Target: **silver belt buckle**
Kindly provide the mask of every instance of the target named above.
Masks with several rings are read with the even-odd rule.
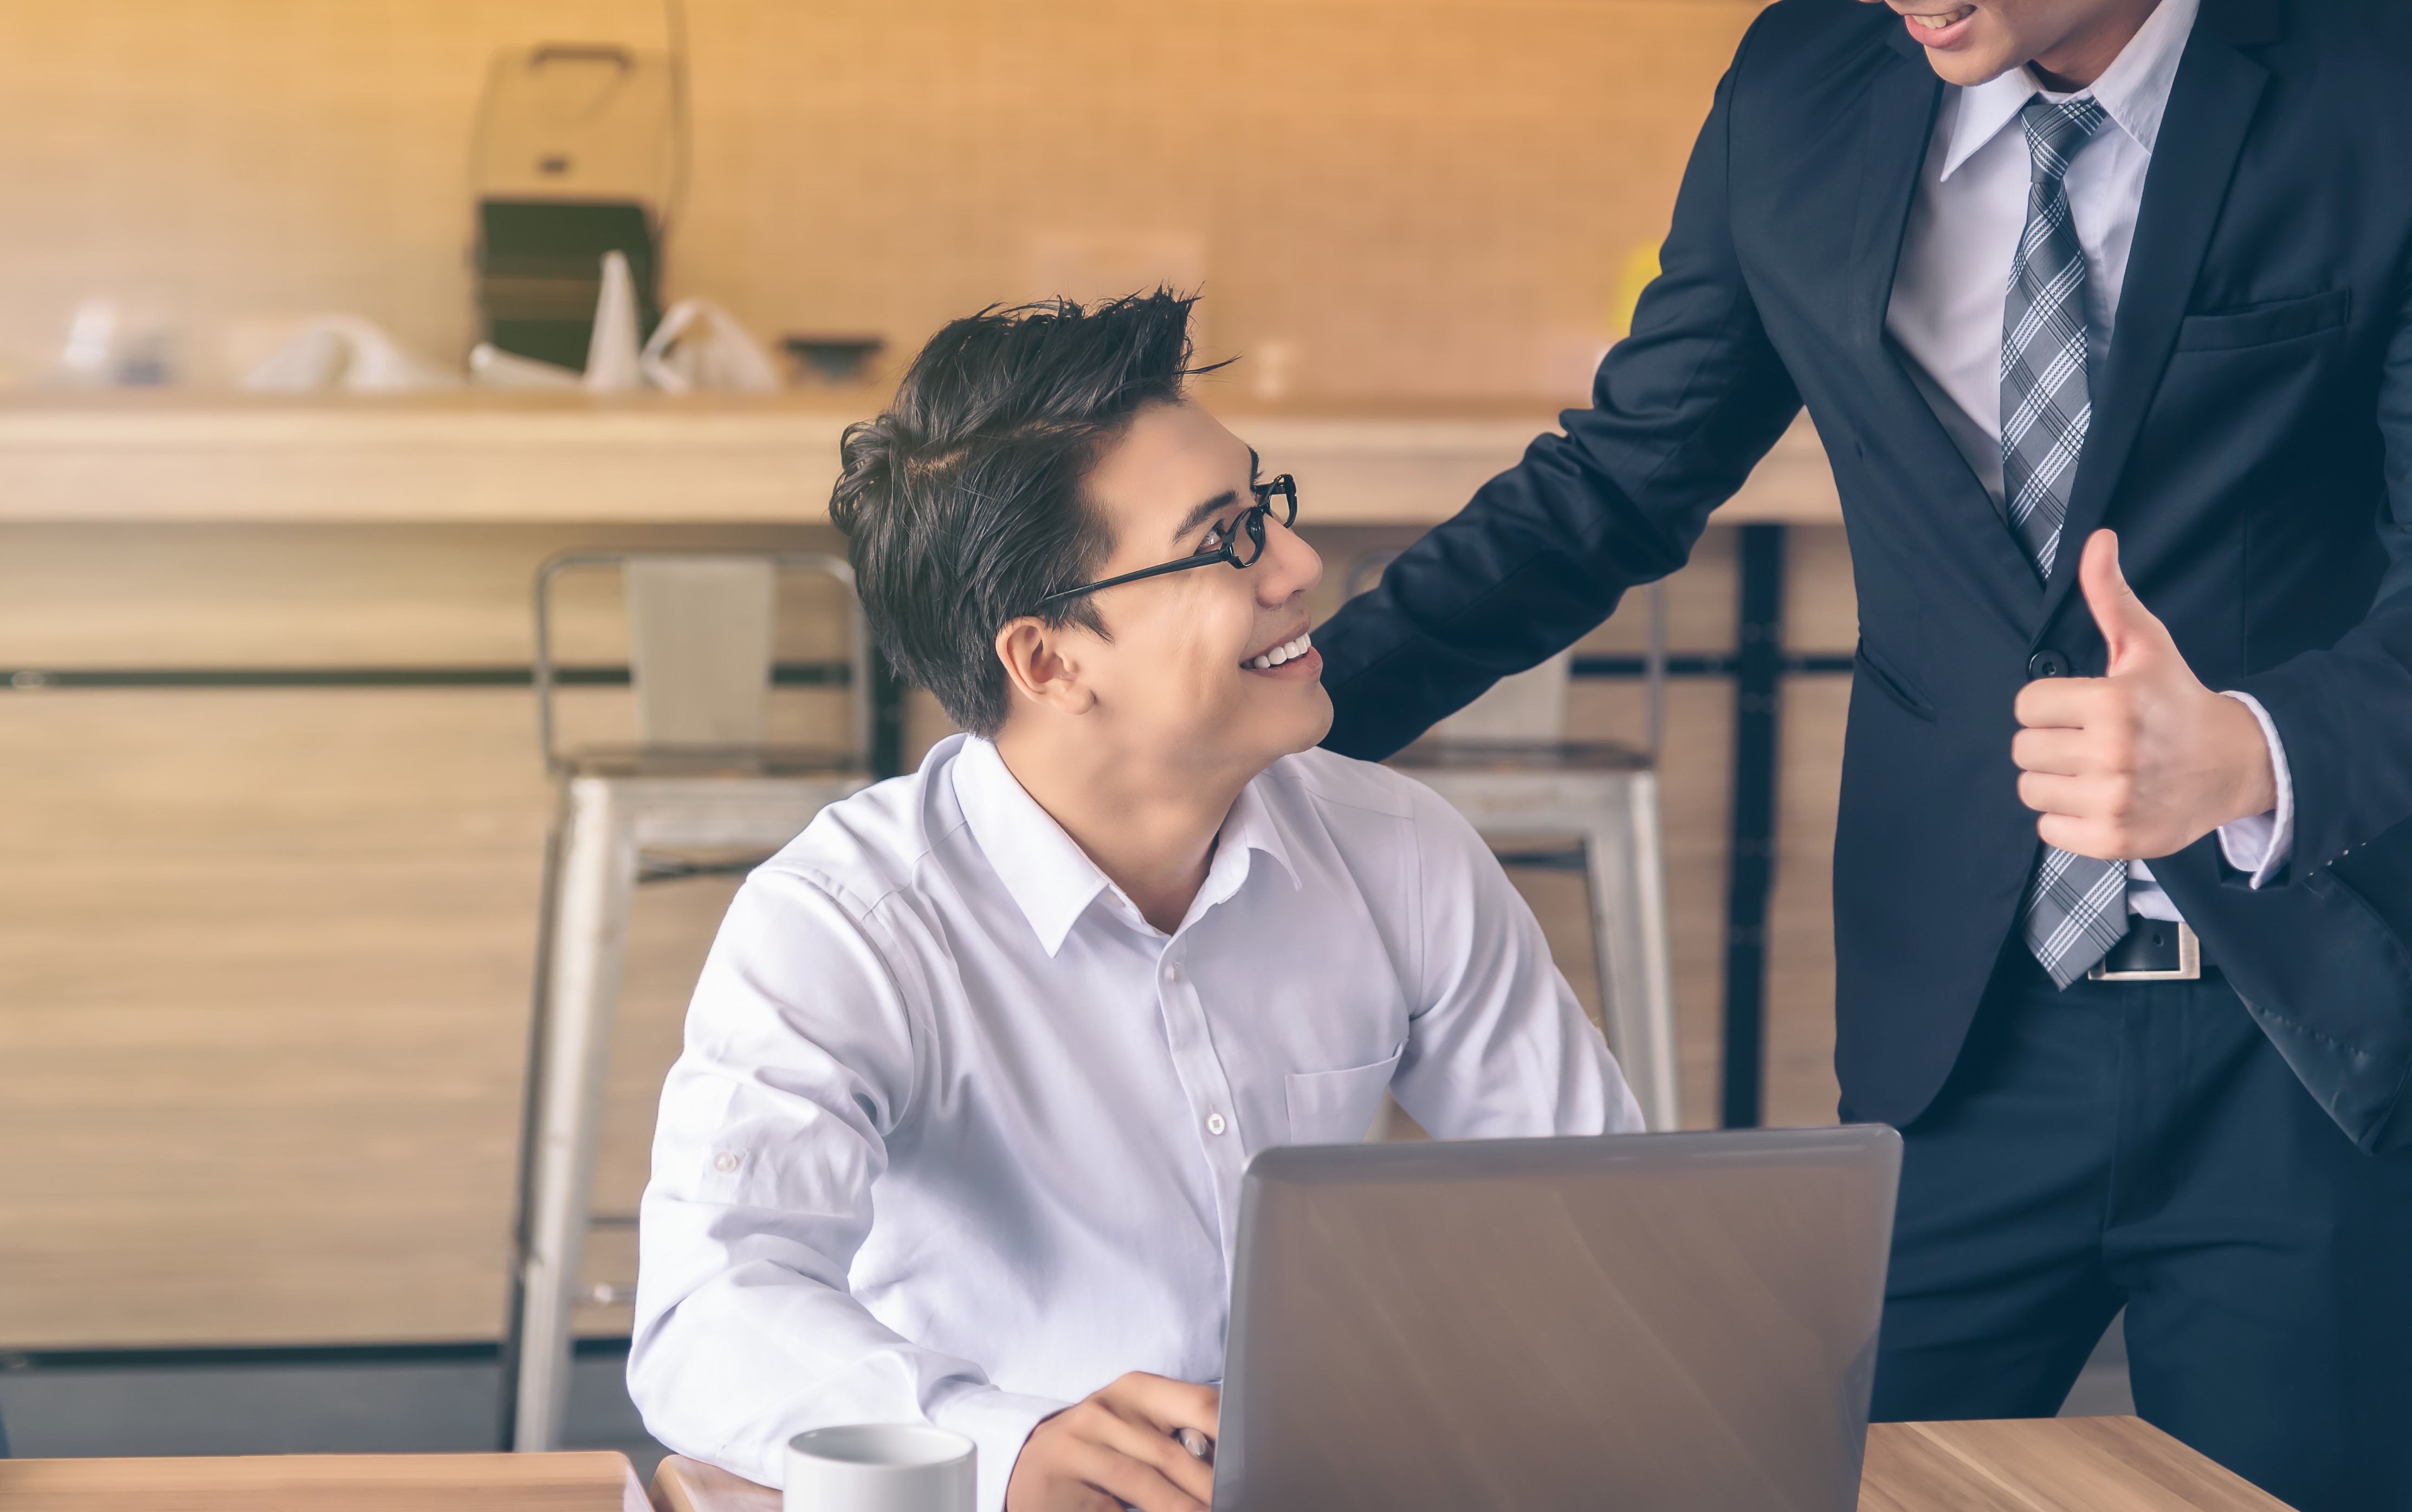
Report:
[[[2201,976],[2201,961],[2199,935],[2181,919],[2177,922],[2179,955],[2179,965],[2173,970],[2110,971],[2098,962],[2087,972],[2087,980],[2113,982],[2199,980]]]

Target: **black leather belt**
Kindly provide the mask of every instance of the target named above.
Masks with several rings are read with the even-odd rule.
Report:
[[[2130,915],[2128,933],[2086,975],[2089,980],[2116,982],[2140,981],[2197,980],[2215,965],[2204,957],[2198,934],[2182,921],[2165,921]]]

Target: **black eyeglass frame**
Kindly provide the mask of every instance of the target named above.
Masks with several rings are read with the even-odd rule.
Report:
[[[1265,547],[1264,522],[1277,494],[1286,501],[1283,527],[1287,528],[1296,521],[1298,505],[1295,481],[1291,475],[1282,474],[1267,481],[1250,485],[1257,502],[1234,521],[1229,534],[1219,551],[1197,554],[1049,595],[1038,600],[1034,611],[1099,590],[1193,568],[1222,563],[1243,569],[1260,558]],[[1244,557],[1240,554],[1240,543],[1244,538],[1252,547]]]

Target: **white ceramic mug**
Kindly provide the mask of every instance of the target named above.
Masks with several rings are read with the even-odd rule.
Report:
[[[960,1433],[923,1424],[868,1424],[824,1428],[794,1435],[787,1445],[783,1512],[972,1512],[976,1494],[976,1445]]]

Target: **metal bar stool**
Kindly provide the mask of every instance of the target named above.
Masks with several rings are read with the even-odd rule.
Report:
[[[534,679],[542,756],[559,785],[559,810],[546,852],[528,1080],[522,1138],[514,1263],[504,1356],[503,1443],[523,1452],[556,1448],[566,1416],[574,1309],[580,1299],[621,1300],[623,1287],[581,1288],[579,1277],[629,903],[640,880],[751,866],[798,834],[820,809],[870,784],[870,644],[847,563],[823,554],[573,553],[552,557],[537,576]],[[636,744],[558,748],[551,606],[556,580],[572,569],[614,567],[621,571],[638,733]],[[840,751],[772,746],[767,738],[778,575],[782,570],[823,574],[845,585],[850,625],[848,746]],[[717,853],[724,860],[699,868],[666,859],[672,853]]]
[[[1652,1131],[1681,1127],[1675,1020],[1657,768],[1663,740],[1666,664],[1664,588],[1654,582],[1648,587],[1648,745],[1567,741],[1565,737],[1572,650],[1500,682],[1389,762],[1428,785],[1464,815],[1488,843],[1504,851],[1576,842],[1586,879],[1604,1030]],[[1392,554],[1372,554],[1353,564],[1346,584],[1351,596],[1373,584]]]

